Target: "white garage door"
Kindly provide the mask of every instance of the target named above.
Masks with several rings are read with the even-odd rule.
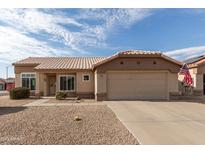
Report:
[[[167,99],[167,92],[168,94],[167,87],[167,73],[161,72],[110,72],[109,71],[107,80],[108,86],[108,99],[111,100],[132,100],[136,99],[143,100],[156,99],[154,100],[161,99]]]

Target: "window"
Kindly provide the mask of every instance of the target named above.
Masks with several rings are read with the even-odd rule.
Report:
[[[36,88],[36,74],[34,73],[23,73],[22,76],[22,87],[25,87],[30,89],[31,90],[35,90]]]
[[[74,90],[75,76],[71,75],[62,75],[64,76],[60,76],[60,90],[63,91],[73,91]]]
[[[90,75],[88,74],[84,74],[83,77],[83,81],[89,81],[90,79]]]

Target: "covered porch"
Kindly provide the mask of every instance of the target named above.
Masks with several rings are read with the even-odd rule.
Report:
[[[57,78],[57,74],[55,73],[37,73],[36,76],[36,93],[41,95],[44,96],[54,96],[57,90],[56,85]]]
[[[36,93],[41,95],[44,96],[55,96],[56,92],[61,91],[65,91],[69,93],[70,94],[74,95],[75,93],[75,87],[76,83],[75,79],[76,75],[74,74],[68,74],[64,75],[56,73],[37,73],[36,78]]]

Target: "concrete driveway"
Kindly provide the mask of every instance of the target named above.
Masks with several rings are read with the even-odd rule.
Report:
[[[128,129],[138,140],[142,144],[205,144],[205,104],[185,102],[159,102],[137,101],[105,101],[104,103],[108,105],[114,112],[120,120]]]

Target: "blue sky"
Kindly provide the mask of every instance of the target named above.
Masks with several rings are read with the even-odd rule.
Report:
[[[9,77],[14,75],[11,63],[30,56],[107,56],[119,51],[132,49],[151,50],[159,50],[170,56],[179,60],[184,60],[184,59],[205,54],[205,9],[0,9],[0,78],[5,77],[6,71],[6,66],[9,66]]]

